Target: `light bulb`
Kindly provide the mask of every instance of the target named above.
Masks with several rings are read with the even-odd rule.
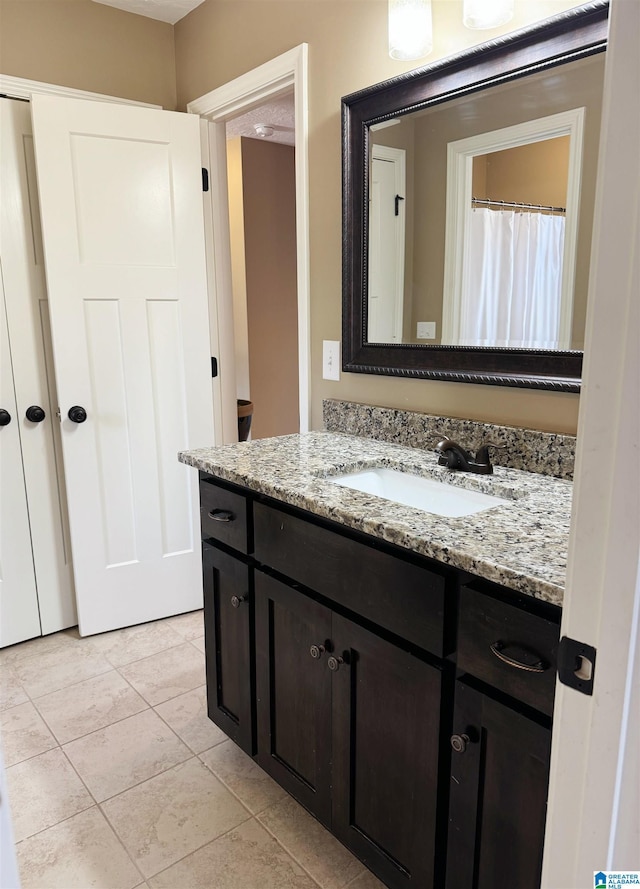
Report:
[[[428,55],[432,50],[432,27],[431,0],[389,0],[388,7],[389,53],[390,57],[397,60],[415,60]]]
[[[463,22],[465,27],[475,30],[498,28],[512,19],[514,12],[514,0],[464,0],[463,13]]]

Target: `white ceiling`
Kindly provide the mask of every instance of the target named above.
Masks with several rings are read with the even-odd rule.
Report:
[[[293,93],[279,97],[232,120],[227,122],[226,127],[227,139],[239,136],[262,139],[266,141],[275,142],[293,146],[295,142],[295,122]],[[272,127],[274,131],[270,137],[261,137],[256,134],[254,127],[260,123]]]
[[[93,0],[100,3],[121,9],[128,12],[148,17],[168,23],[174,24],[203,2],[203,0]]]

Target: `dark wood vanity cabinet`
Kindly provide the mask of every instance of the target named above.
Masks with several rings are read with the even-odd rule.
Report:
[[[253,678],[251,644],[251,612],[250,569],[248,565],[203,540],[203,577],[207,696],[208,716],[250,756],[254,751],[253,690]]]
[[[407,554],[242,489],[202,479],[203,547],[208,715],[392,889],[482,889],[502,885],[538,889],[544,832],[559,610],[442,565]]]
[[[258,763],[320,820],[389,886],[433,887],[440,730],[441,670],[283,583],[258,571],[256,575],[256,635]]]
[[[493,889],[497,886],[509,886],[521,889],[539,889],[540,883],[546,812],[551,736],[550,727],[521,714],[459,680],[456,684],[452,742],[449,828],[446,877],[446,889]]]

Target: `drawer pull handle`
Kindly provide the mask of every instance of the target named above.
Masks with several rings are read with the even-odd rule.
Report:
[[[213,520],[219,522],[230,522],[234,521],[236,517],[231,511],[219,509],[216,509],[209,511],[208,516]]]
[[[313,659],[319,659],[326,650],[325,645],[316,645],[314,644],[310,646],[309,653]]]
[[[470,739],[469,735],[465,734],[455,734],[451,736],[450,741],[451,746],[454,752],[461,754],[465,752]]]
[[[508,656],[504,650],[511,646],[506,646],[502,641],[498,640],[490,645],[491,652],[502,661],[512,667],[529,672],[538,673],[542,673],[546,671],[548,667],[538,655],[528,652],[523,648],[513,646],[514,651],[522,655],[528,655],[533,658],[537,658],[535,661],[527,662]]]
[[[337,672],[342,664],[346,663],[343,657],[336,657],[332,655],[328,658],[327,665],[329,669],[333,672]]]
[[[235,609],[239,608],[241,604],[247,602],[247,597],[245,596],[238,597],[236,594],[231,597],[231,604]]]

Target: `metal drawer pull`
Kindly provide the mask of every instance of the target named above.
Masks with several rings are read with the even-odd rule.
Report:
[[[451,736],[450,741],[451,746],[454,752],[461,754],[466,751],[467,745],[470,741],[469,734],[455,734]]]
[[[310,648],[309,652],[312,658],[319,659],[326,650],[325,645],[318,645],[312,644]]]
[[[208,516],[213,520],[219,522],[230,522],[235,520],[236,516],[231,511],[219,509],[214,509],[208,512]]]
[[[241,596],[233,595],[231,598],[231,604],[235,609],[239,608],[241,604],[248,601],[248,596]]]
[[[518,646],[508,646],[499,640],[490,645],[491,652],[498,658],[505,663],[513,667],[524,671],[536,673],[543,673],[548,669],[548,665],[536,654]],[[528,663],[509,656],[504,653],[506,648],[511,648],[520,655],[529,656],[537,660]]]
[[[340,656],[336,657],[332,655],[328,658],[327,665],[329,669],[333,672],[337,672],[339,669],[341,664],[344,664],[345,662],[344,658]]]

